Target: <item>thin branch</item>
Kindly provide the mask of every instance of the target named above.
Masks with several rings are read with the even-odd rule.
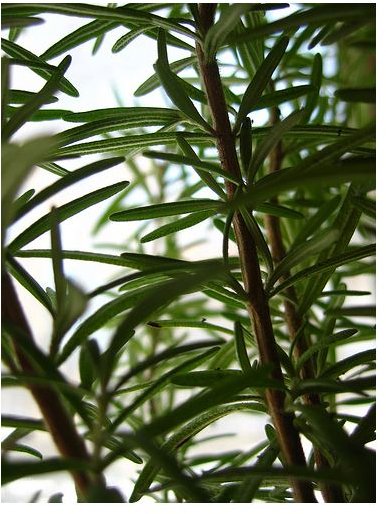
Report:
[[[31,384],[28,387],[41,412],[47,428],[60,453],[64,457],[88,461],[91,459],[86,448],[83,438],[78,434],[73,420],[56,391],[50,387]],[[33,346],[36,346],[29,324],[25,316],[10,276],[6,272],[2,279],[2,318],[23,332]],[[91,486],[97,483],[104,483],[103,475],[92,477],[89,473],[81,471],[71,471],[79,496],[85,498]],[[17,338],[13,338],[13,343],[22,371],[28,374],[38,373],[32,362],[18,344]]]
[[[297,311],[296,306],[298,303],[297,295],[294,285],[286,289],[288,299],[284,299],[284,312],[289,335],[291,341],[296,341],[294,348],[294,355],[297,360],[309,347],[309,342],[303,330],[301,330],[303,322]],[[285,256],[286,252],[282,236],[280,222],[280,218],[268,214],[264,216],[264,224],[266,228],[268,241],[271,249],[272,258],[275,264],[279,263]],[[329,503],[340,503],[344,501],[341,489],[338,485],[323,483],[321,486],[321,490],[324,500]],[[281,140],[272,151],[269,157],[269,172],[272,173],[282,168],[282,164],[284,157],[284,150]],[[312,359],[308,359],[304,364],[299,372],[302,379],[310,379],[315,378],[314,364]],[[321,451],[314,445],[314,456],[316,465],[318,469],[323,469],[331,467]],[[319,395],[310,393],[303,396],[304,402],[309,405],[320,405],[320,400]],[[280,114],[278,108],[272,108],[270,114],[270,120],[272,126],[280,121]],[[281,277],[280,281],[289,278],[289,272],[285,276]],[[269,200],[273,203],[277,203],[277,199],[273,198]]]
[[[273,378],[284,382],[274,336],[268,302],[265,294],[254,240],[248,230],[242,217],[239,213],[235,213],[233,223],[240,259],[245,291],[249,297],[248,310],[262,365],[271,365]],[[218,67],[216,62],[207,62],[201,46],[197,44],[197,53],[200,71],[203,79],[216,134],[217,147],[222,167],[241,181],[241,174],[236,151],[234,138],[231,128]],[[285,395],[282,391],[267,389],[265,393],[268,408],[277,432],[279,443],[284,460],[287,465],[306,466],[306,462],[299,434],[293,425],[294,417],[292,413],[285,412]],[[309,482],[293,479],[292,484],[294,497],[297,502],[316,502],[312,486]],[[201,27],[204,33],[213,22],[213,4],[199,4]],[[227,182],[226,187],[229,200],[235,195],[236,187],[233,183]]]

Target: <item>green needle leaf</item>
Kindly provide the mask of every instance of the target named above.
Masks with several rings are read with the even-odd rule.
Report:
[[[46,80],[48,81],[57,68],[54,66],[49,65],[40,57],[36,56],[36,55],[13,42],[3,39],[2,40],[1,45],[3,50],[9,55],[17,59],[24,59],[30,68]],[[65,78],[60,78],[58,87],[61,91],[71,96],[78,97],[79,93],[75,87]],[[35,68],[32,63],[37,63],[43,66],[39,68]]]
[[[184,230],[199,223],[212,216],[213,216],[213,211],[205,212],[192,213],[176,221],[162,226],[152,231],[141,238],[141,243],[149,242],[164,236]]]
[[[242,370],[246,374],[252,371],[252,369],[246,347],[241,322],[237,321],[234,326],[235,339],[237,356]]]
[[[211,210],[216,211],[223,207],[225,203],[221,201],[207,199],[199,199],[195,200],[192,200],[166,203],[157,205],[152,205],[144,207],[140,207],[114,213],[109,217],[113,221],[130,221],[151,219],[201,211],[206,211]]]
[[[85,195],[57,208],[57,212],[58,222],[60,223],[91,206],[104,200],[119,192],[128,186],[130,182],[124,181],[120,182],[95,191]],[[9,251],[12,253],[26,245],[50,229],[50,223],[51,215],[47,214],[35,222],[30,227],[15,238],[9,246]]]
[[[252,6],[248,4],[239,3],[241,4],[234,4],[227,7],[222,13],[218,21],[210,27],[205,37],[204,44],[204,49],[206,60],[210,62],[214,61],[216,53],[230,32],[235,28],[239,21],[241,16],[250,10]]]
[[[274,72],[282,58],[288,45],[289,41],[288,37],[283,37],[277,42],[258,69],[246,90],[243,96],[236,119],[234,128],[234,132],[237,133],[245,118],[254,108],[268,84]]]
[[[167,52],[165,31],[160,28],[158,39],[158,59],[154,66],[155,71],[159,76],[161,83],[164,88],[166,93],[177,108],[178,108],[190,119],[211,133],[212,129],[208,124],[201,116],[178,79],[178,76],[171,71],[168,60]]]

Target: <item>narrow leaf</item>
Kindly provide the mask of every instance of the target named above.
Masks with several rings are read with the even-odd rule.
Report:
[[[55,71],[57,67],[48,65],[41,57],[39,57],[13,42],[2,39],[2,48],[9,56],[16,58],[24,59],[28,62],[41,64],[43,66],[38,69],[31,66],[31,69],[46,80],[49,80],[51,76]],[[78,97],[79,93],[75,87],[66,79],[62,78],[59,82],[59,90],[71,96]]]
[[[341,100],[347,102],[376,103],[376,92],[375,88],[347,88],[345,89],[340,89],[335,91],[335,96]]]
[[[140,35],[144,33],[150,29],[150,27],[143,27],[136,29],[129,32],[117,40],[115,44],[113,45],[112,49],[112,53],[117,53],[121,51],[125,48],[135,39]]]
[[[50,313],[50,314],[54,315],[54,311],[53,306],[49,297],[41,286],[12,256],[8,254],[7,257],[7,261],[6,265],[13,277],[39,301]]]
[[[235,122],[234,132],[237,133],[246,116],[251,112],[262,94],[284,54],[289,42],[289,38],[283,37],[277,42],[258,69],[246,90],[243,96]]]
[[[298,98],[302,96],[307,95],[315,91],[314,86],[312,85],[304,85],[300,86],[297,86],[275,91],[275,92],[270,94],[264,95],[258,100],[253,111],[276,106],[280,105],[282,103],[290,101]]]
[[[220,199],[226,200],[227,196],[225,192],[215,179],[212,176],[210,172],[208,171],[193,165],[193,167],[196,172],[205,184],[217,194]],[[177,136],[177,142],[183,153],[188,157],[198,161],[200,160],[196,154],[193,149],[185,139],[181,136]],[[222,168],[221,170],[222,174],[223,172]]]
[[[224,202],[213,200],[198,199],[196,200],[192,200],[166,203],[157,205],[152,205],[144,207],[140,207],[118,212],[111,215],[110,218],[113,221],[131,221],[157,218],[201,211],[215,210],[216,211],[224,205]]]
[[[157,72],[150,77],[140,86],[137,89],[134,93],[134,96],[138,97],[149,93],[160,86],[161,84],[159,77]],[[182,59],[169,64],[170,70],[175,73],[177,73],[182,70],[191,66],[191,65],[196,63],[197,59],[195,56]]]
[[[58,192],[78,182],[78,181],[115,166],[125,161],[123,157],[115,157],[114,158],[99,160],[96,162],[89,164],[70,173],[61,179],[55,182],[34,196],[31,200],[18,210],[15,220],[17,220]]]
[[[238,360],[242,369],[245,374],[249,373],[252,369],[246,347],[244,339],[243,331],[241,323],[237,321],[234,326],[236,349]]]
[[[164,29],[160,29],[158,39],[158,59],[154,66],[155,71],[159,76],[161,83],[164,88],[166,93],[177,108],[181,110],[186,116],[206,129],[207,131],[212,132],[211,128],[205,120],[201,116],[179,81],[177,76],[172,72],[169,66],[166,44],[166,38]]]
[[[97,190],[57,208],[57,212],[58,220],[60,223],[83,210],[112,196],[128,186],[128,181],[123,181],[113,185]],[[15,238],[9,246],[9,249],[12,253],[26,245],[50,229],[50,214],[47,214],[35,222],[30,227]]]
[[[202,211],[204,212],[193,213],[186,216],[176,221],[162,226],[150,232],[141,238],[141,243],[146,243],[167,235],[172,234],[196,225],[200,223],[213,215],[213,211]]]
[[[210,172],[222,176],[228,180],[234,183],[238,184],[237,180],[236,180],[232,174],[229,174],[220,167],[219,165],[205,161],[192,157],[184,156],[177,154],[158,152],[152,151],[142,152],[145,157],[160,159],[165,160],[169,162],[180,164],[188,165],[201,170]]]
[[[210,62],[214,61],[216,53],[228,35],[236,26],[241,16],[251,9],[251,4],[237,4],[229,5],[222,13],[218,21],[210,27],[205,36],[204,45],[204,49],[206,60]]]
[[[299,281],[317,274],[321,274],[328,270],[333,270],[345,264],[365,258],[375,254],[375,245],[369,245],[357,250],[350,250],[329,258],[324,261],[309,267],[295,274],[290,278],[285,280],[271,292],[270,296],[274,296],[274,295]]]

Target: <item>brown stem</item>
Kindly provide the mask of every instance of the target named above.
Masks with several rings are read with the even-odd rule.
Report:
[[[284,300],[284,312],[290,340],[295,341],[294,352],[295,358],[298,359],[309,348],[309,342],[305,334],[301,329],[303,320],[299,315],[296,308],[298,301],[295,287],[291,286],[285,290],[288,298]],[[271,254],[275,264],[279,263],[286,255],[286,251],[284,246],[279,218],[271,215],[264,215],[264,223],[266,228],[268,241],[271,249]],[[321,483],[321,491],[325,502],[339,503],[344,501],[340,487],[333,484]],[[269,172],[272,173],[282,168],[282,163],[284,156],[283,146],[281,140],[272,151],[269,160]],[[305,363],[300,371],[301,378],[306,379],[310,379],[315,378],[315,372],[312,358],[308,359]],[[318,469],[329,468],[329,464],[326,458],[318,448],[314,446],[314,452],[315,462]],[[309,405],[320,405],[320,400],[319,395],[310,393],[303,396],[304,402]],[[280,121],[279,111],[276,107],[271,110],[270,120],[272,126]],[[290,277],[288,273],[285,276],[281,277],[280,282]],[[271,202],[277,203],[277,199],[272,197]]]
[[[47,428],[62,457],[85,460],[90,460],[84,441],[78,433],[72,418],[69,414],[56,391],[49,387],[30,384],[28,387],[40,410]],[[35,345],[32,333],[9,275],[5,273],[2,279],[2,318],[23,332],[28,338],[31,345]],[[90,487],[95,483],[87,472],[80,471],[71,471],[78,493],[81,497],[85,497]],[[19,346],[15,337],[13,343],[22,371],[28,374],[36,374],[36,370],[30,359]]]
[[[261,363],[273,367],[272,376],[283,383],[283,378],[275,342],[268,302],[264,291],[255,244],[253,239],[247,228],[241,215],[236,212],[233,219],[233,223],[240,259],[244,287],[249,298],[248,311],[253,331],[258,347]],[[204,83],[215,130],[217,147],[222,167],[236,178],[241,180],[241,174],[236,152],[235,143],[228,116],[219,70],[216,62],[207,62],[201,46],[197,44],[197,53],[200,70]],[[294,418],[292,413],[285,412],[285,395],[282,391],[267,389],[265,393],[268,408],[277,432],[278,439],[284,461],[287,465],[300,466],[307,466],[299,435],[293,424]],[[294,479],[292,483],[294,497],[297,502],[316,502],[313,489],[310,483]],[[202,33],[206,32],[213,22],[213,4],[199,4],[199,10]],[[235,193],[236,187],[232,182],[226,182],[227,193],[230,200]]]

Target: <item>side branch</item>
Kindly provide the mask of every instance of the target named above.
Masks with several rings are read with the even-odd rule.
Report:
[[[297,340],[294,349],[295,358],[298,359],[310,346],[305,334],[301,330],[303,320],[299,315],[296,308],[298,301],[297,294],[293,285],[285,290],[288,298],[284,299],[284,312],[289,336],[291,341]],[[275,264],[279,263],[285,256],[286,252],[282,236],[280,222],[280,218],[272,215],[264,215],[264,223],[266,228],[268,241],[271,249],[272,258]],[[332,484],[326,483],[321,485],[321,491],[325,502],[338,503],[344,502],[341,490],[339,486]],[[280,141],[272,151],[269,157],[269,172],[272,173],[282,168],[282,164],[284,157],[283,143]],[[312,359],[308,359],[300,371],[301,378],[306,379],[310,379],[315,378],[315,372]],[[316,465],[318,469],[329,468],[329,463],[320,450],[314,446],[314,456]],[[320,397],[316,394],[306,394],[303,398],[305,403],[309,405],[320,405]],[[279,122],[279,112],[277,108],[272,108],[270,116],[270,122],[273,125]],[[280,279],[281,282],[288,278],[289,274]],[[277,203],[277,199],[272,197],[271,202]]]
[[[84,441],[77,431],[72,418],[67,411],[61,399],[55,390],[49,387],[30,384],[28,387],[40,410],[47,428],[60,453],[63,457],[84,460],[90,460]],[[10,276],[5,272],[2,278],[2,318],[21,330],[28,338],[31,345],[35,345],[32,333],[18,298]],[[85,497],[90,488],[95,482],[89,473],[81,471],[73,471],[72,475],[79,495]],[[33,363],[18,345],[17,339],[14,337],[13,344],[22,371],[28,374],[36,373]],[[102,484],[104,477],[99,477]]]

